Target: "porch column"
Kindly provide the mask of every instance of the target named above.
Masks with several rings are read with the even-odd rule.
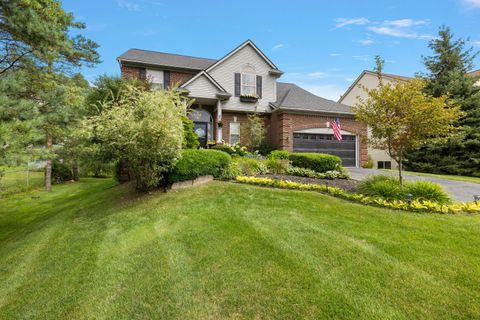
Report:
[[[217,100],[217,119],[216,124],[217,122],[217,129],[216,127],[217,133],[217,143],[221,143],[222,141],[222,132],[223,128],[218,127],[218,123],[222,121],[222,105],[220,100]]]

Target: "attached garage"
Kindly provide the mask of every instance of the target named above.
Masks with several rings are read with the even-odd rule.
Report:
[[[342,134],[342,141],[336,140],[332,133],[322,133],[317,131],[326,131],[321,129],[316,130],[312,130],[299,132],[294,132],[293,137],[293,152],[309,152],[324,153],[339,156],[342,160],[343,166],[349,167],[353,167],[357,166],[357,136],[352,134]]]

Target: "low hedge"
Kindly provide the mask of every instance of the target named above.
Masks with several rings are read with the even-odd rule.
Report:
[[[371,197],[360,194],[350,193],[341,189],[325,185],[309,184],[304,184],[295,182],[271,179],[267,178],[261,178],[242,176],[238,176],[236,179],[237,182],[255,185],[287,189],[309,191],[314,191],[329,194],[329,195],[364,204],[369,205],[392,209],[410,211],[449,214],[467,213],[474,214],[480,214],[480,203],[471,202],[465,203],[445,204],[441,204],[435,201],[423,200],[404,201],[400,200],[389,200],[379,197]]]
[[[189,149],[182,151],[182,156],[168,176],[168,181],[171,183],[179,181],[192,180],[200,176],[211,175],[218,179],[222,175],[224,171],[229,165],[231,161],[231,157],[226,153],[221,151],[204,149],[194,150]]]
[[[317,153],[293,153],[283,150],[276,150],[270,154],[269,158],[274,159],[286,159],[290,160],[292,165],[295,167],[310,169],[317,172],[324,173],[330,171],[338,170],[342,163],[340,158],[336,156],[327,154]]]
[[[328,171],[332,171],[338,169],[341,165],[341,160],[339,157],[331,155],[318,153],[290,153],[289,158],[293,166],[298,167],[310,169],[314,170],[314,171],[323,173]]]

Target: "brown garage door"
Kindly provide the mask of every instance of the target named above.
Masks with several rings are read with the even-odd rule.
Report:
[[[342,135],[342,141],[339,141],[334,138],[333,134],[323,134],[301,133],[294,133],[293,146],[293,152],[309,152],[324,153],[339,156],[342,160],[343,165],[352,167],[356,166],[356,135]]]

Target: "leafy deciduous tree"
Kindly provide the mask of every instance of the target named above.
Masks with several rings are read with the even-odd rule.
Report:
[[[91,117],[85,122],[87,130],[98,137],[103,148],[107,149],[119,159],[126,161],[127,165],[135,175],[137,191],[148,191],[158,186],[166,172],[170,170],[180,155],[184,135],[182,119],[185,114],[190,102],[174,89],[161,91],[144,91],[129,85],[127,90],[118,101],[108,101],[103,103],[102,111],[99,115]]]
[[[241,133],[241,140],[242,144],[250,151],[258,149],[265,137],[265,132],[264,123],[261,117],[257,114],[249,114],[246,123],[242,124]]]
[[[384,150],[397,162],[399,170],[399,178],[402,186],[402,164],[404,159],[405,151],[409,149],[417,149],[426,143],[430,143],[433,139],[447,136],[455,130],[454,124],[461,114],[459,107],[454,105],[452,101],[447,96],[433,97],[423,92],[426,84],[422,79],[416,79],[406,82],[396,82],[388,84],[384,83],[381,78],[383,62],[378,56],[376,60],[377,64],[376,70],[380,81],[377,88],[373,89],[363,88],[368,94],[367,99],[360,99],[353,109],[356,114],[356,118],[370,128],[369,143],[375,147]]]

